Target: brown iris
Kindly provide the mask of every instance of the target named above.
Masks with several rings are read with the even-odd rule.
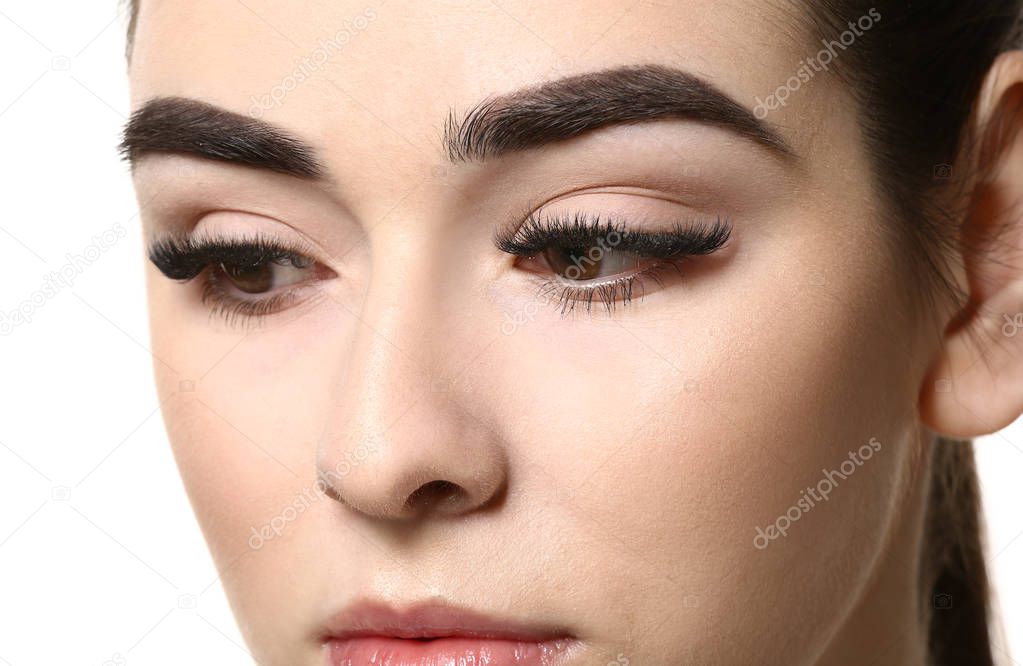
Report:
[[[613,250],[603,246],[593,245],[586,248],[581,247],[567,248],[549,248],[543,252],[543,257],[555,274],[568,280],[577,281],[586,281],[612,277],[641,268],[639,255],[631,252]]]
[[[233,285],[243,292],[253,294],[265,293],[273,287],[274,281],[274,264],[268,261],[264,261],[257,264],[251,265],[223,264],[221,266],[225,274],[229,278]]]

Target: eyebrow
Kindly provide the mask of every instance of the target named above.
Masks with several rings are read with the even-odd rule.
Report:
[[[667,119],[687,119],[727,129],[766,148],[779,157],[791,158],[796,155],[780,135],[739,103],[707,82],[682,70],[660,65],[641,65],[615,68],[563,78],[509,94],[493,97],[472,108],[460,121],[451,110],[445,128],[444,142],[451,162],[482,160],[571,138],[606,126],[638,123]]]
[[[133,166],[145,155],[155,153],[184,153],[215,160],[255,167],[306,179],[319,179],[325,177],[325,170],[312,146],[282,129],[256,118],[242,115],[198,100],[180,97],[159,97],[148,101],[132,114],[124,129],[119,151]]]
[[[766,148],[780,158],[793,158],[794,153],[782,137],[745,107],[710,84],[682,70],[659,65],[621,67],[567,77],[484,100],[459,119],[452,109],[444,126],[444,147],[450,162],[480,161],[561,141],[608,126],[671,119],[684,119],[721,127]],[[179,97],[158,97],[145,102],[127,121],[118,150],[133,166],[145,155],[156,153],[185,153],[203,158],[255,167],[306,179],[323,179],[327,172],[312,145],[273,124],[194,99]]]

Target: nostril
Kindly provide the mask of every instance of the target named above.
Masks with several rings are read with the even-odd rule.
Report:
[[[406,499],[405,505],[407,509],[417,511],[437,507],[443,504],[453,504],[464,495],[464,490],[456,484],[445,480],[434,480],[421,486]]]

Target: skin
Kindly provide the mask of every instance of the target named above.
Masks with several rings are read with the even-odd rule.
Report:
[[[913,317],[913,278],[901,273],[903,249],[885,227],[850,92],[832,76],[817,76],[767,119],[798,155],[789,162],[725,130],[682,120],[609,128],[562,143],[485,162],[450,164],[438,141],[446,113],[543,80],[625,64],[664,63],[698,74],[749,108],[787,79],[814,42],[798,30],[794,8],[780,2],[691,0],[677,3],[507,2],[370,3],[375,18],[322,68],[261,117],[314,144],[330,174],[327,185],[182,155],[145,156],[133,170],[147,235],[199,229],[213,236],[257,231],[286,242],[303,237],[337,277],[305,287],[301,304],[257,320],[224,320],[201,302],[199,285],[173,283],[149,265],[147,276],[156,374],[170,440],[195,511],[250,649],[261,664],[323,664],[317,633],[325,619],[355,599],[440,600],[519,621],[563,626],[583,644],[575,663],[604,665],[623,656],[633,664],[923,664],[915,595],[929,447],[935,432],[971,436],[996,430],[1023,411],[1021,343],[967,332],[997,331],[1001,319],[976,317],[954,333]],[[244,114],[325,37],[367,8],[344,0],[295,8],[262,0],[145,0],[131,65],[132,103],[170,94],[197,98]],[[555,305],[536,302],[537,275],[494,247],[491,236],[543,201],[550,212],[622,213],[640,224],[724,216],[734,225],[727,248],[695,261],[610,317],[600,309],[562,316]],[[754,547],[756,529],[772,524],[821,478],[873,440],[880,450],[765,549]],[[1020,273],[995,270],[966,260],[957,279],[997,312],[1023,311]],[[1019,55],[1003,58],[986,82],[971,131],[981,132],[1023,81]],[[1021,196],[1023,146],[1005,140],[987,196]],[[253,534],[303,497],[313,497],[273,538],[253,549]],[[416,490],[437,479],[459,486],[454,498],[433,498],[413,512],[406,503]],[[329,497],[313,492],[318,473],[341,469]],[[505,314],[530,313],[509,335]],[[956,378],[952,394],[932,390],[944,378]]]

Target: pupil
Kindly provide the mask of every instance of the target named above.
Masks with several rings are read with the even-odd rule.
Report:
[[[253,265],[234,265],[222,264],[223,270],[235,286],[243,292],[255,294],[269,291],[273,284],[273,269],[268,261]]]

